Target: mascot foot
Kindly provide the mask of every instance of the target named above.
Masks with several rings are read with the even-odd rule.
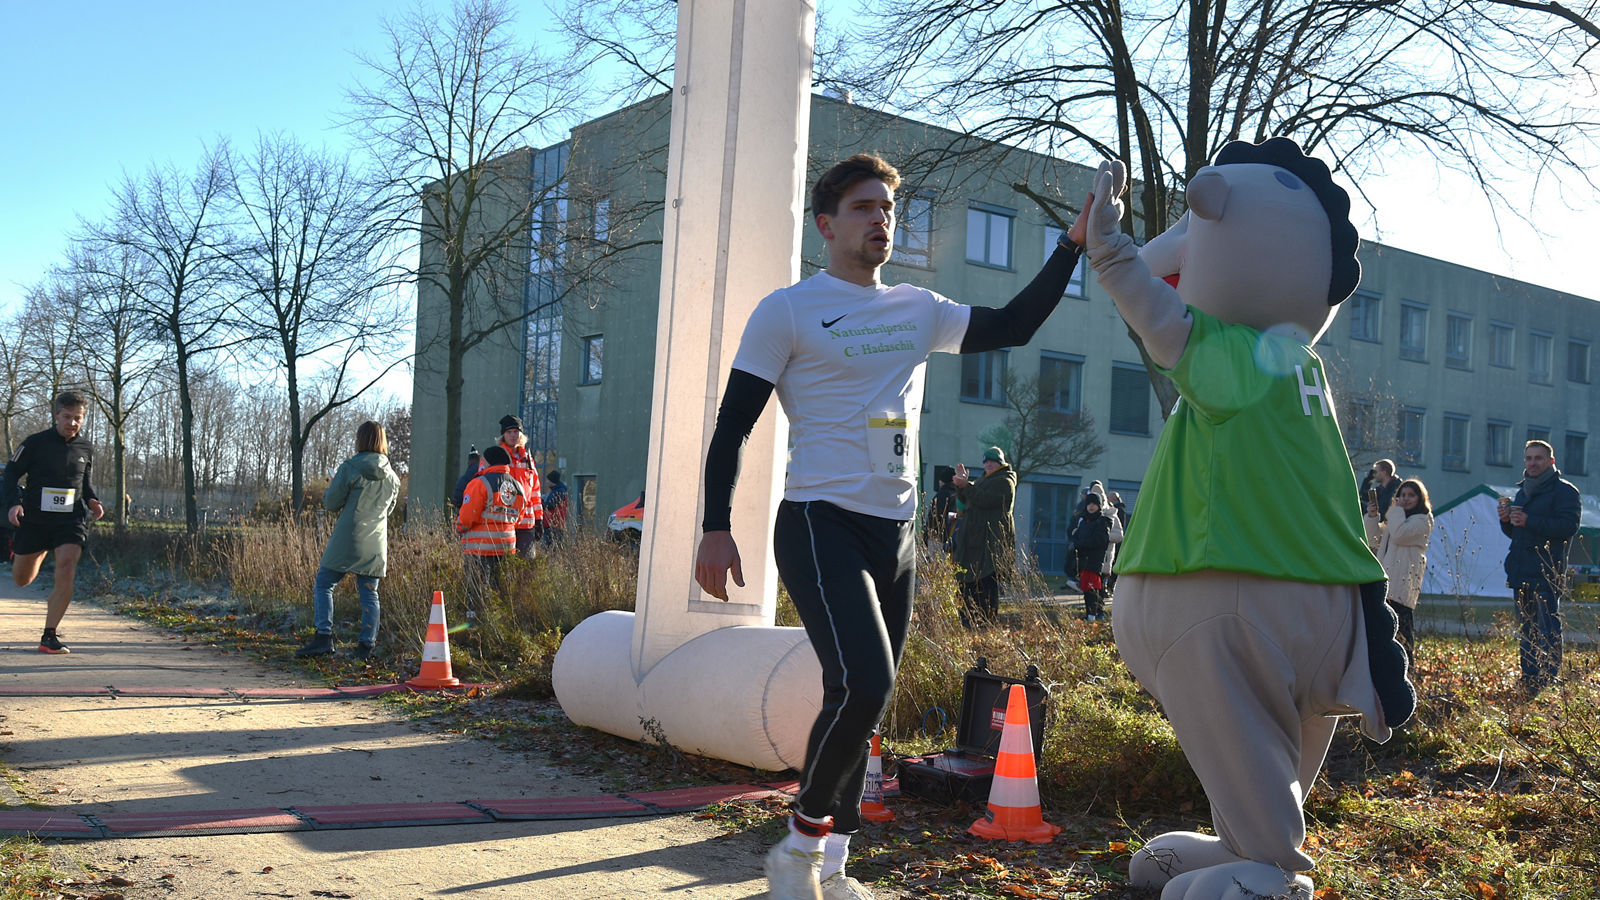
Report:
[[[1190,871],[1173,878],[1162,891],[1160,900],[1314,900],[1314,884],[1307,875],[1288,872],[1274,865],[1250,861],[1239,861]]]
[[[1218,837],[1192,832],[1170,832],[1153,838],[1132,856],[1129,869],[1129,883],[1148,890],[1159,890],[1175,877],[1185,873],[1229,863],[1245,862],[1243,858],[1229,851]]]

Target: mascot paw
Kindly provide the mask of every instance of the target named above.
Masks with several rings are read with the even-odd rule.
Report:
[[[1133,855],[1129,868],[1129,883],[1147,889],[1159,889],[1180,874],[1245,860],[1227,849],[1218,837],[1192,832],[1170,832],[1152,839]]]
[[[1160,900],[1314,900],[1314,884],[1308,876],[1289,872],[1270,864],[1242,860],[1187,872],[1172,879],[1162,891]]]

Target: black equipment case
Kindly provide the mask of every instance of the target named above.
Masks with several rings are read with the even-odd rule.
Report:
[[[1030,665],[1023,679],[1008,678],[988,672],[986,658],[979,657],[976,666],[965,672],[960,716],[957,728],[957,745],[938,754],[899,760],[898,768],[899,789],[903,793],[948,805],[961,801],[977,804],[985,803],[989,796],[1011,685],[1023,684],[1027,700],[1032,743],[1036,757],[1043,741],[1049,691],[1040,680],[1037,667]]]

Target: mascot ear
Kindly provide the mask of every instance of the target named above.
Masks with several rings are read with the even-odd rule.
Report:
[[[1225,209],[1230,189],[1227,180],[1221,173],[1210,168],[1197,173],[1187,186],[1185,197],[1191,211],[1200,218],[1212,221],[1220,221]]]

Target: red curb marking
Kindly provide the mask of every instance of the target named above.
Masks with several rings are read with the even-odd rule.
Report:
[[[766,798],[776,793],[770,789],[748,784],[738,784],[678,789],[642,793],[630,792],[622,796],[635,801],[652,805],[664,809],[679,810],[696,808],[715,803]]]
[[[570,818],[652,814],[656,811],[630,800],[611,796],[591,797],[531,798],[469,801],[475,806],[481,807],[496,818],[516,819]]]
[[[308,827],[304,821],[280,808],[259,808],[251,809],[189,812],[121,813],[104,814],[97,817],[112,835],[154,831],[173,832],[211,830],[256,831],[299,829]]]
[[[458,802],[454,803],[425,803],[369,804],[313,807],[296,806],[292,809],[321,826],[353,825],[372,826],[382,824],[405,824],[409,825],[490,822],[492,817]]]
[[[43,832],[79,834],[96,834],[97,830],[85,822],[75,814],[41,811],[30,811],[26,812],[0,812],[0,830],[16,832],[33,833]]]
[[[764,783],[764,786],[773,790],[788,794],[798,794],[799,784],[798,780],[792,780],[792,781]]]
[[[133,697],[169,697],[192,698],[227,698],[233,696],[227,689],[211,688],[119,687],[114,686],[109,690],[113,693]]]
[[[338,698],[344,696],[338,690],[330,688],[308,688],[304,689],[282,688],[266,688],[264,689],[238,689],[231,692],[241,697],[272,699],[325,699]]]
[[[346,687],[337,685],[334,689],[342,695],[354,698],[361,697],[369,697],[404,690],[410,690],[403,684],[384,684],[382,685],[354,686]]]

